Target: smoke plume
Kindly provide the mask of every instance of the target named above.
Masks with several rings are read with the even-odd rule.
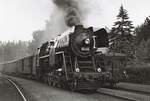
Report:
[[[53,0],[54,4],[65,13],[65,17],[64,15],[65,19],[64,17],[66,25],[69,27],[76,25],[77,25],[81,24],[80,17],[79,9],[78,4],[79,3],[74,0]]]
[[[99,5],[99,0],[50,0],[50,6],[51,10],[50,15],[50,17],[47,22],[46,20],[45,33],[43,39],[44,40],[49,40],[53,39],[57,36],[61,34],[68,29],[68,27],[81,24],[85,26],[92,26],[95,24],[93,23],[98,23],[98,25],[101,25],[101,23],[99,24],[98,22],[102,21],[98,19],[101,17],[95,17],[100,14],[96,12],[100,12]]]

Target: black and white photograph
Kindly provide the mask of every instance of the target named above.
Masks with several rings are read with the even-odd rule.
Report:
[[[150,0],[0,0],[0,101],[150,101],[150,4]]]

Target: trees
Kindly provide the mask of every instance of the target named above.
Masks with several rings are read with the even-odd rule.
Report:
[[[16,41],[1,42],[0,40],[0,62],[4,62],[9,61],[16,59],[22,58],[26,56],[35,54],[37,49],[38,48],[39,48],[42,43],[45,42],[44,37],[43,39],[45,31],[43,30],[36,30],[38,31],[34,31],[33,34],[33,39],[30,41],[20,41],[14,42]]]
[[[16,59],[21,58],[28,55],[27,51],[28,47],[27,49],[28,45],[28,42],[24,41],[20,41],[16,42],[12,41],[7,41],[9,42],[0,42],[0,62],[4,62],[9,61]]]
[[[145,20],[145,22],[139,26],[135,28],[136,38],[136,59],[141,62],[150,62],[150,17],[147,17]]]
[[[34,31],[32,35],[33,37],[33,38],[29,43],[28,49],[28,53],[31,55],[36,53],[37,48],[41,47],[40,46],[44,41],[44,35],[45,31],[43,30],[36,30],[38,31]]]
[[[143,39],[137,47],[136,52],[136,56],[139,62],[150,62],[150,39],[146,41],[144,40]]]
[[[131,20],[130,22],[128,15],[127,10],[123,8],[123,5],[121,5],[119,12],[119,14],[117,16],[117,20],[118,21],[114,22],[114,24],[111,30],[110,35],[109,34],[111,44],[110,47],[110,51],[122,53],[126,54],[130,56],[133,56],[134,50],[134,43],[133,28],[134,28],[132,22]]]
[[[144,40],[147,41],[149,38],[150,40],[150,16],[146,18],[144,23],[139,26],[135,28],[136,37],[137,41],[137,45],[138,44],[142,43],[140,42]]]

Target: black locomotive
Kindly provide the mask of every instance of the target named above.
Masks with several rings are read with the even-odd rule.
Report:
[[[85,28],[81,25],[78,25],[71,28],[56,38],[52,41],[44,43],[39,49],[38,58],[37,72],[38,78],[40,78],[48,82],[48,84],[55,86],[66,87],[68,87],[73,90],[79,90],[83,89],[90,90],[98,89],[101,85],[102,81],[102,74],[101,69],[96,63],[95,57],[97,53],[96,51],[98,47],[104,47],[108,46],[108,35],[104,28],[94,32],[92,27]],[[103,39],[103,41],[100,40]]]

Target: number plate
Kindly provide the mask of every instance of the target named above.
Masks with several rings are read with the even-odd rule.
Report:
[[[90,50],[89,47],[81,47],[81,51],[89,51]]]

